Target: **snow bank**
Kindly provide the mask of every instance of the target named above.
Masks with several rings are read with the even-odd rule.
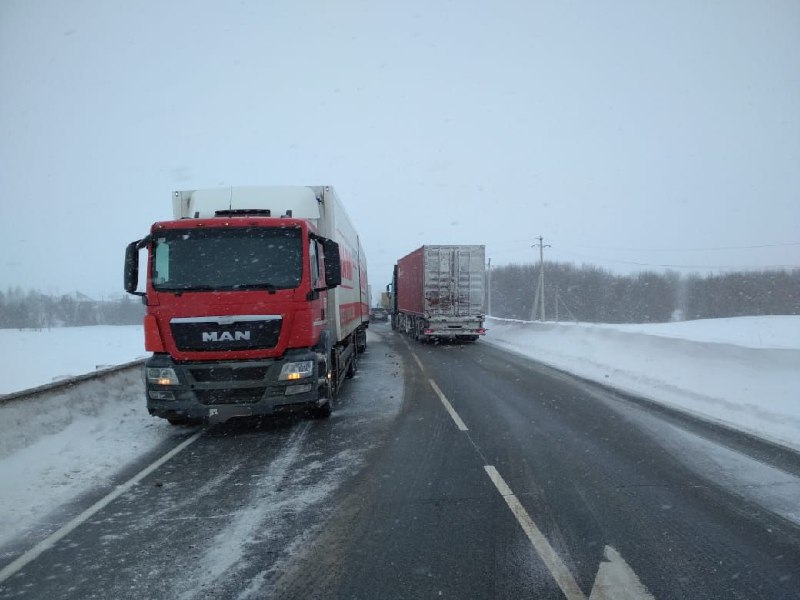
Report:
[[[150,417],[145,409],[144,386],[140,366],[127,369],[77,384],[73,388],[44,392],[33,397],[9,401],[0,405],[0,503],[0,547],[25,534],[34,539],[45,537],[51,524],[40,521],[46,514],[89,490],[108,486],[117,472],[136,457],[151,450],[167,438],[186,434],[185,430],[176,430],[162,420]]]
[[[0,329],[0,346],[3,350],[4,373],[0,383],[0,395],[35,387],[58,380],[91,372],[100,367],[126,363],[145,356],[143,326],[110,326],[70,327],[34,330]]]
[[[800,450],[800,316],[717,319],[646,325],[609,325],[527,322],[489,318],[485,341],[591,380],[686,411],[795,448]]]

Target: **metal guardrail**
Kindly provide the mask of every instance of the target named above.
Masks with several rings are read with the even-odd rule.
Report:
[[[64,389],[68,389],[78,384],[89,380],[100,379],[119,372],[139,366],[142,366],[147,359],[143,358],[123,364],[97,370],[93,372],[68,378],[39,386],[3,395],[0,395],[0,405],[13,401],[25,399],[45,393]]]

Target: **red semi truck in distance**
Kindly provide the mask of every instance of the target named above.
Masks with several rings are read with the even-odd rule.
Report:
[[[408,333],[418,340],[423,341],[440,338],[448,338],[474,342],[484,333],[484,301],[485,247],[481,245],[426,245],[399,259],[394,269],[393,280],[390,290],[392,328]]]
[[[328,417],[343,379],[356,373],[358,354],[366,349],[369,303],[365,257],[358,236],[331,186],[270,186],[177,191],[173,193],[173,220],[154,223],[149,235],[128,245],[125,260],[125,291],[141,296],[147,308],[144,321],[145,349],[153,353],[145,364],[147,407],[150,414],[167,419],[172,424],[224,421],[233,417],[305,411],[316,417]],[[147,250],[146,291],[139,291],[139,253]]]

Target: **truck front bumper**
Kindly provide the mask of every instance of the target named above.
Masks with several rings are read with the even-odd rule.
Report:
[[[221,422],[234,417],[258,416],[300,411],[318,406],[320,400],[316,353],[304,351],[289,351],[282,359],[199,362],[176,362],[167,354],[155,354],[145,363],[145,383],[148,411],[152,415],[168,419],[213,422]],[[294,381],[278,380],[284,364],[312,360],[313,368],[311,375]],[[168,377],[148,377],[149,369],[163,370],[171,369],[177,381]]]

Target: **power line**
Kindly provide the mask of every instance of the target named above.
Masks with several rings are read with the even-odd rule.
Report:
[[[688,265],[647,263],[606,258],[595,256],[589,256],[578,253],[562,250],[562,253],[598,262],[606,262],[624,264],[647,267],[674,268],[691,269],[743,269],[800,268],[800,265],[794,264],[772,265]]]
[[[561,242],[562,245],[592,249],[624,251],[667,251],[671,252],[678,251],[696,252],[703,251],[717,251],[734,250],[755,249],[800,246],[800,242],[794,242],[771,244],[745,245],[739,246],[703,247],[675,248],[647,248],[625,247],[594,246],[590,245],[574,244],[565,242]]]
[[[760,249],[790,247],[800,246],[800,242],[794,242],[732,246],[700,247],[664,247],[652,248],[630,247],[605,246],[578,244],[567,242],[558,242],[557,245],[591,249],[622,251],[668,252],[693,252],[716,251]],[[527,240],[505,240],[496,242],[486,242],[487,246],[521,246],[529,244]]]

